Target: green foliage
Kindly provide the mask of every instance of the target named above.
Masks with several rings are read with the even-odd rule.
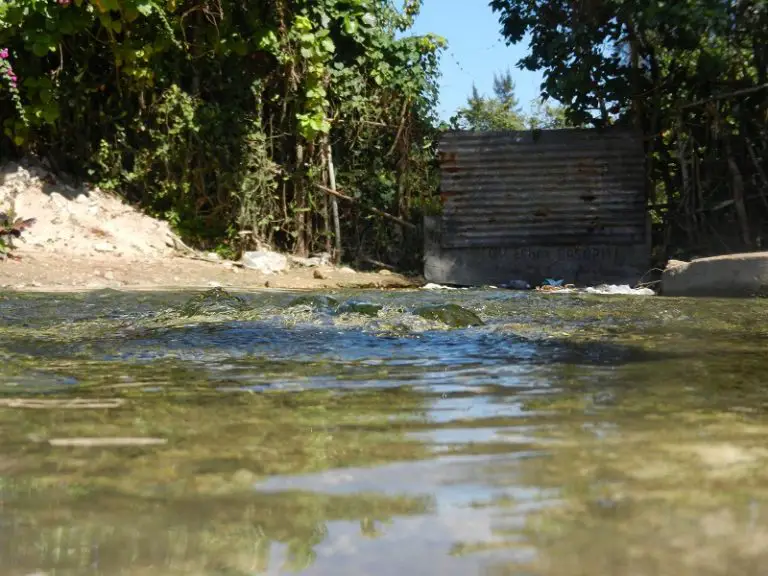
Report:
[[[472,95],[468,98],[466,107],[460,108],[450,122],[455,129],[488,131],[497,130],[521,130],[525,128],[525,119],[519,107],[519,103],[515,93],[515,85],[510,71],[508,69],[504,75],[494,75],[493,86],[494,97],[481,96],[476,87],[473,85]]]
[[[530,114],[526,114],[526,124],[528,129],[560,129],[572,127],[579,127],[574,125],[567,119],[567,111],[565,107],[561,105],[548,102],[542,102],[539,98],[532,103]]]
[[[662,207],[654,216],[662,222],[663,242],[695,246],[699,253],[757,248],[767,233],[768,207],[762,199],[768,183],[768,70],[768,4],[763,0],[740,0],[734,3],[717,0],[690,0],[686,2],[610,0],[574,3],[563,0],[490,0],[490,6],[498,13],[505,38],[513,44],[530,35],[530,53],[518,63],[521,68],[544,71],[543,97],[553,97],[566,105],[566,119],[575,124],[632,126],[645,135],[648,175],[652,188],[651,203]],[[715,245],[706,245],[714,229],[720,231]]]
[[[19,76],[18,111],[2,103],[13,94],[0,88],[0,117],[8,143],[15,144],[17,154],[33,153],[46,157],[53,166],[95,180],[171,221],[188,241],[204,246],[232,249],[242,235],[300,252],[328,247],[331,239],[326,196],[314,185],[327,183],[325,143],[331,143],[339,187],[362,202],[407,217],[416,215],[434,188],[431,148],[439,54],[445,43],[438,36],[404,36],[419,11],[421,0],[408,0],[400,11],[387,0],[281,0],[244,4],[226,0],[214,4],[189,0],[78,0],[72,1],[11,0],[0,4],[0,48],[9,47]],[[342,236],[348,244],[359,247],[361,230],[370,224],[354,207],[342,206]],[[365,249],[380,258],[389,243],[389,227],[375,222],[376,240]]]

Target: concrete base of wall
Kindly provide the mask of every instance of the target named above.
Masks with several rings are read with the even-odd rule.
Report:
[[[660,293],[665,296],[730,297],[745,297],[768,296],[768,252],[725,255],[699,259],[688,262],[671,260],[663,273]]]
[[[612,245],[497,247],[447,248],[442,246],[440,218],[435,217],[424,217],[425,249],[424,276],[428,282],[468,286],[489,285],[501,285],[516,281],[523,281],[533,286],[542,284],[548,277],[582,286],[592,286],[603,283],[635,285],[650,266],[649,248],[646,244],[618,246]]]

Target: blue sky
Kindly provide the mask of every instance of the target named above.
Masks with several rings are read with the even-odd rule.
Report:
[[[443,53],[441,61],[440,100],[439,108],[440,118],[447,120],[460,106],[464,105],[474,82],[481,94],[491,95],[494,73],[501,73],[509,69],[516,84],[516,92],[523,111],[529,111],[529,102],[538,96],[542,77],[540,73],[520,70],[515,66],[516,62],[527,53],[527,41],[514,46],[506,46],[500,32],[501,27],[496,14],[492,12],[487,0],[425,0],[411,33],[419,35],[431,32],[447,38],[448,48]]]

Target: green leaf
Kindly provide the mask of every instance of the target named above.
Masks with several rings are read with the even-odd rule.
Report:
[[[40,57],[46,56],[49,52],[49,48],[46,44],[36,43],[32,45],[32,51],[35,56]]]
[[[354,35],[358,30],[359,26],[357,20],[353,19],[349,17],[345,17],[343,21],[344,31],[350,35]]]

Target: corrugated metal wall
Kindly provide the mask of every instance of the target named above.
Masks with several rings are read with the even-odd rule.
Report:
[[[440,141],[441,191],[444,200],[443,223],[443,247],[554,245],[603,242],[629,244],[643,241],[645,236],[645,215],[644,172],[641,143],[629,133],[616,131],[602,134],[587,130],[541,131],[538,139],[530,132],[485,133],[479,132],[447,132]]]
[[[637,134],[625,130],[611,129],[600,132],[593,130],[556,130],[509,132],[473,132],[453,131],[442,134],[439,149],[443,210],[439,225],[439,241],[441,250],[521,248],[588,248],[596,246],[648,247],[644,164],[642,143]],[[535,266],[528,262],[526,268],[530,276]]]

